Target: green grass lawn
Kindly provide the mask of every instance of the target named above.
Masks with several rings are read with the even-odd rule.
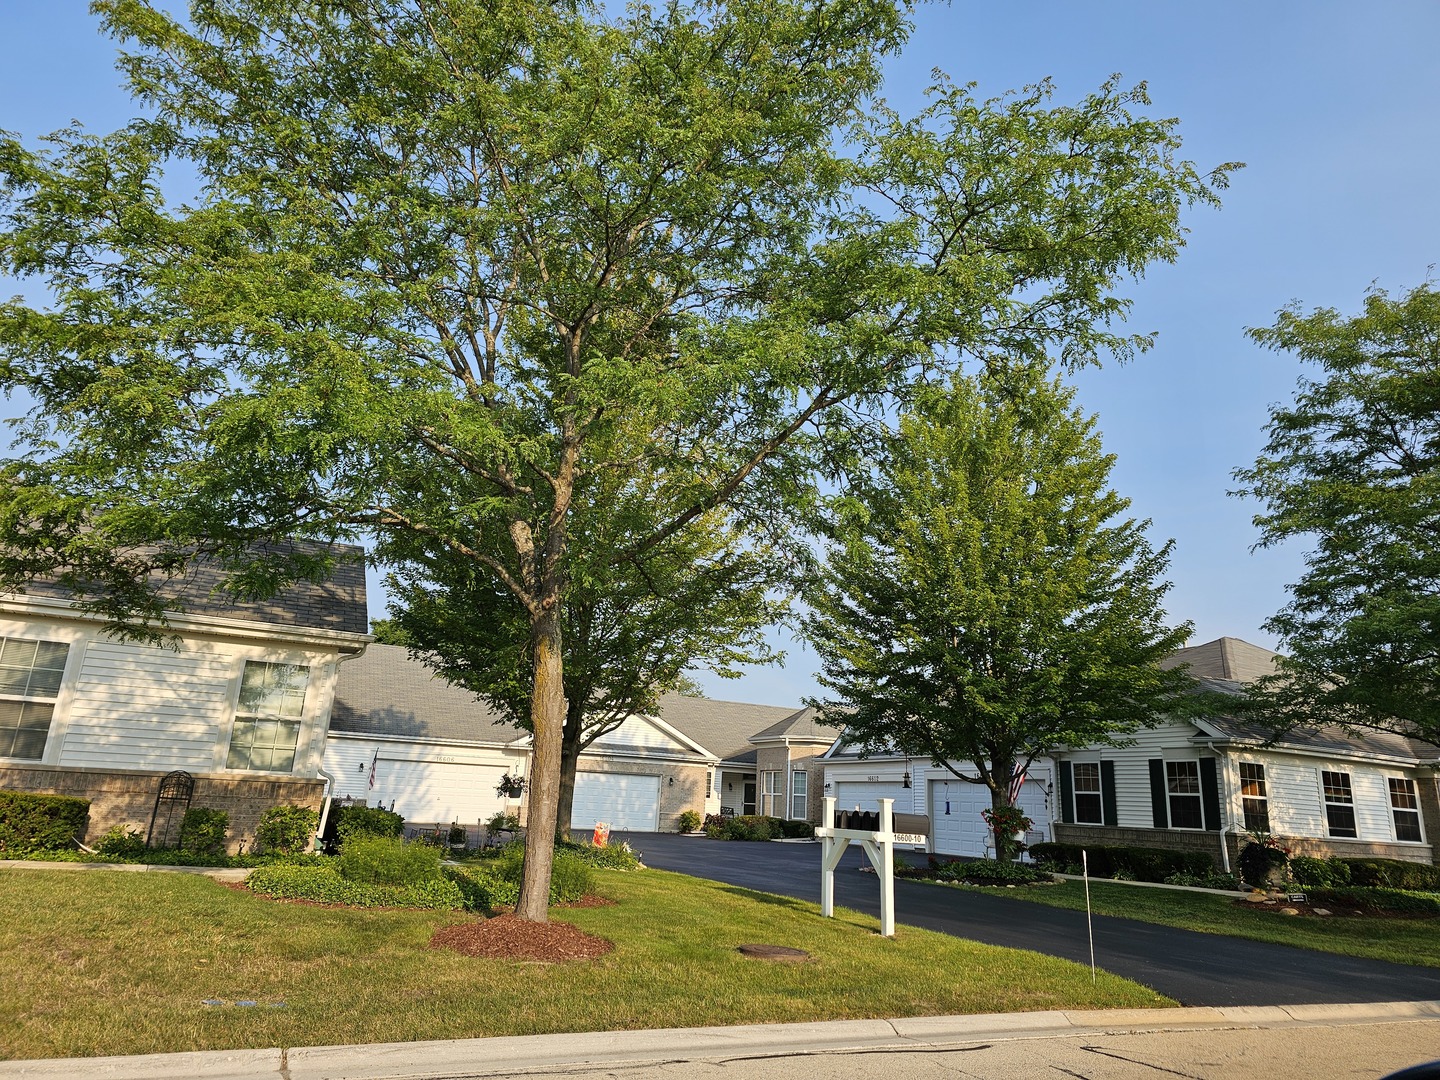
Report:
[[[475,959],[427,947],[434,929],[469,916],[419,911],[342,909],[279,903],[190,875],[7,870],[0,873],[0,1017],[0,1057],[21,1058],[397,1041],[574,1031],[1079,1008],[1156,1007],[1175,1003],[1135,983],[1102,973],[1094,986],[1088,969],[1069,962],[902,927],[893,940],[879,938],[877,920],[849,911],[826,921],[814,905],[662,872],[597,872],[598,889],[614,906],[557,910],[553,915],[615,942],[615,951],[598,961],[553,965]],[[803,947],[813,960],[796,966],[746,959],[734,950],[746,942]],[[206,1006],[203,999],[255,1000],[259,1007]]]
[[[1093,912],[1198,931],[1400,963],[1440,967],[1440,919],[1286,916],[1210,894],[1092,881],[1090,885]],[[1081,910],[1086,906],[1082,882],[1066,881],[1059,885],[1008,888],[987,888],[982,891],[1010,899]]]

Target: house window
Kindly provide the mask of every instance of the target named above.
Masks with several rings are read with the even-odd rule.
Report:
[[[1388,778],[1389,794],[1397,841],[1408,842],[1422,842],[1418,801],[1413,779]]]
[[[1073,780],[1075,819],[1076,823],[1089,824],[1104,824],[1101,791],[1101,771],[1099,762],[1074,762],[1073,767]]]
[[[58,695],[68,655],[68,644],[61,642],[0,637],[0,756],[38,760],[43,757],[54,708],[54,700]]]
[[[760,813],[767,816],[781,816],[778,811],[783,801],[783,788],[781,780],[781,771],[764,771],[761,775],[762,785]]]
[[[1242,762],[1239,764],[1244,825],[1246,830],[1252,833],[1267,833],[1271,832],[1268,811],[1268,797],[1263,763]]]
[[[288,772],[293,770],[310,669],[305,666],[248,661],[245,666],[226,767],[233,769]]]
[[[804,820],[807,815],[807,805],[808,773],[802,769],[796,769],[792,775],[791,809],[790,818],[797,820]]]
[[[1321,778],[1329,836],[1354,839],[1357,835],[1351,781],[1349,773],[1322,771]]]
[[[1204,824],[1201,800],[1199,761],[1166,761],[1165,768],[1170,827],[1180,829],[1204,829]]]

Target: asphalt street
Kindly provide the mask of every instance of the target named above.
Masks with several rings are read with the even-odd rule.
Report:
[[[1171,928],[1121,918],[1095,916],[1094,927],[1097,966],[1150,987],[1188,1006],[1242,1006],[1440,1000],[1440,969],[1380,962]],[[1084,913],[919,882],[895,881],[896,922],[1002,946],[1026,949],[1089,964],[1089,946]],[[642,852],[645,864],[750,889],[820,902],[820,844],[726,842],[687,835],[614,834]],[[835,903],[879,917],[879,883],[876,875],[859,872],[866,856],[852,844],[836,872]]]

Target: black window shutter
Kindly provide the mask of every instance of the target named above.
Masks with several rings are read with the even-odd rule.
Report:
[[[1168,809],[1166,779],[1163,759],[1149,759],[1149,775],[1152,806],[1153,826],[1158,829],[1168,829]]]
[[[1074,823],[1073,796],[1073,784],[1072,767],[1070,761],[1059,761],[1058,766],[1060,797],[1060,818],[1063,823]]]
[[[1116,803],[1115,778],[1115,766],[1113,761],[1102,761],[1100,765],[1101,769],[1102,806],[1103,822],[1106,826],[1115,827],[1118,823],[1118,817]]]
[[[1220,831],[1222,822],[1217,775],[1217,761],[1213,758],[1201,758],[1199,762],[1204,829],[1211,831]]]

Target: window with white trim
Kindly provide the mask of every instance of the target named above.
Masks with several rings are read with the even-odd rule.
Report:
[[[68,643],[20,638],[0,638],[0,756],[36,760],[42,759],[68,656]]]
[[[1201,799],[1199,761],[1165,761],[1167,795],[1170,827],[1178,829],[1204,829]]]
[[[1387,782],[1397,842],[1422,842],[1422,836],[1418,801],[1414,781],[1410,779],[1400,778],[1389,778]]]
[[[791,792],[791,807],[790,818],[796,820],[805,820],[807,812],[808,774],[804,769],[797,769],[792,773]]]
[[[1073,762],[1072,767],[1074,810],[1075,823],[1087,824],[1104,824],[1101,792],[1101,773],[1100,762]]]
[[[1327,819],[1328,835],[1339,838],[1355,838],[1357,834],[1351,779],[1349,773],[1321,771],[1321,781]]]
[[[1239,766],[1244,826],[1247,831],[1254,833],[1267,833],[1271,831],[1268,810],[1268,795],[1263,763],[1241,762]]]
[[[242,677],[241,689],[226,764],[227,768],[259,771],[288,772],[293,771],[309,678],[309,666],[247,661]]]
[[[781,778],[781,771],[762,771],[761,776],[762,784],[760,814],[767,816],[781,816],[779,810],[783,802],[784,793]]]

